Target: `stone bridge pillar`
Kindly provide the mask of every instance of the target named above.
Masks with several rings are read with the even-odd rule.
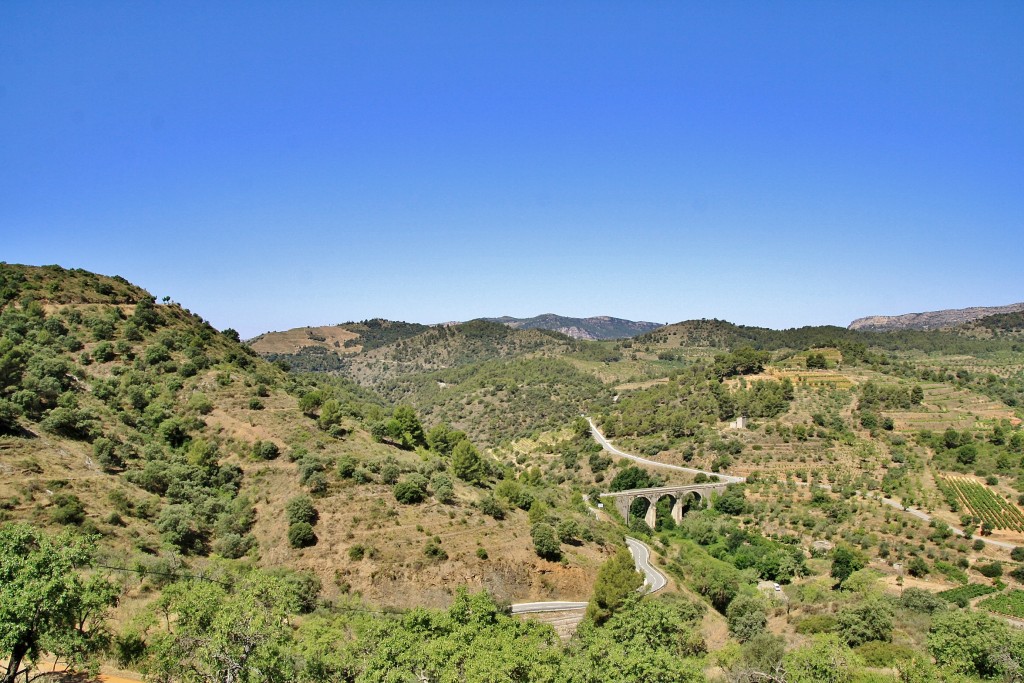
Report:
[[[683,500],[684,496],[677,496],[671,512],[673,521],[677,524],[681,523],[683,516],[683,508],[684,504]]]
[[[657,504],[658,497],[646,497],[649,503],[649,505],[645,517],[645,523],[654,531],[656,524]]]
[[[634,499],[634,497],[620,496],[615,498],[615,504],[618,511],[627,525],[629,522],[629,515],[630,507]]]

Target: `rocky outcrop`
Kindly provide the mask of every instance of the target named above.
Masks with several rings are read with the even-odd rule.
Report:
[[[869,316],[855,320],[849,324],[848,329],[871,331],[929,330],[955,327],[987,316],[1024,311],[1024,302],[996,307],[976,307],[907,314],[892,316]]]

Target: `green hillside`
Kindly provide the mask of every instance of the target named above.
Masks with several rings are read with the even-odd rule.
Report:
[[[514,329],[486,321],[423,329],[381,321],[295,331],[266,343],[336,359],[319,374],[260,355],[230,330],[218,331],[189,311],[118,279],[74,270],[0,265],[0,285],[0,634],[18,632],[43,590],[28,582],[30,564],[62,576],[61,589],[85,599],[76,619],[58,624],[70,640],[44,642],[40,651],[83,668],[97,661],[162,680],[222,680],[221,661],[255,680],[391,680],[412,671],[422,680],[681,681],[827,680],[821,672],[842,670],[850,681],[967,680],[1011,676],[1020,663],[1018,636],[996,615],[1017,614],[1024,576],[1024,362],[1015,317],[979,321],[954,332],[866,333],[828,327],[778,331],[696,320],[617,342],[582,342],[551,331]],[[691,496],[633,500],[628,525],[614,505],[596,508],[602,492],[714,481],[720,473],[747,478],[711,495],[711,507]],[[529,600],[591,601],[586,615],[558,628],[511,617],[505,604]],[[640,599],[631,557],[619,548],[626,533],[647,542],[670,581],[665,593]],[[601,451],[580,413],[592,416],[617,447],[652,460],[642,464]],[[241,660],[223,649],[240,635],[257,646]],[[963,655],[963,633],[981,634]],[[181,661],[193,662],[197,674],[180,674]],[[0,638],[0,656],[17,654]]]
[[[431,450],[424,436],[436,425],[343,378],[299,378],[260,358],[231,331],[219,332],[175,303],[155,303],[149,293],[113,278],[60,269],[0,266],[0,286],[5,302],[0,315],[0,391],[1,519],[30,522],[48,529],[70,528],[101,535],[100,553],[119,566],[204,566],[215,557],[304,571],[316,577],[328,599],[356,591],[382,605],[446,604],[454,577],[471,575],[470,588],[489,587],[504,600],[543,590],[525,566],[538,558],[531,547],[527,514],[508,511],[498,519],[479,505],[500,478],[516,474],[516,465],[500,463],[465,441],[478,464],[460,476],[452,461],[453,449]],[[585,596],[603,546],[592,542],[572,548],[564,578],[546,584]],[[304,495],[312,499],[318,519],[310,547],[294,549],[286,504]],[[446,559],[411,562],[404,549],[437,536]],[[516,536],[490,544],[487,563],[475,551],[499,525]],[[570,493],[552,490],[543,496],[554,512],[567,504]],[[394,487],[410,483],[420,504],[402,504]],[[569,517],[588,522],[584,514],[565,509],[554,518]],[[381,572],[394,576],[387,585],[380,583]],[[451,447],[467,437],[448,438]]]

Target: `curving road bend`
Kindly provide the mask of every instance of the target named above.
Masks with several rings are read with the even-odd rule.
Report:
[[[634,559],[637,571],[643,574],[645,578],[644,584],[639,590],[648,594],[652,594],[663,589],[667,584],[667,577],[659,570],[650,564],[650,549],[637,539],[626,536],[625,540]]]
[[[637,539],[630,537],[625,537],[626,543],[634,559],[636,570],[644,576],[644,583],[638,590],[646,594],[652,594],[663,589],[667,584],[667,577],[650,563],[650,549]],[[588,606],[588,602],[551,601],[553,602],[534,602],[511,604],[511,610],[512,614],[570,611],[584,609]]]
[[[594,439],[601,445],[603,449],[613,454],[648,466],[694,474],[704,474],[710,477],[715,476],[723,483],[741,483],[746,481],[745,477],[712,472],[659,462],[621,451],[608,440],[589,417],[586,417],[591,429]]]

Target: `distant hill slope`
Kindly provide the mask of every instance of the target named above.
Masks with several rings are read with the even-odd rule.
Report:
[[[360,322],[348,322],[330,326],[304,327],[261,334],[247,342],[258,354],[292,354],[309,347],[319,347],[337,351],[343,354],[368,350],[417,335],[429,329],[427,325],[386,320],[377,318]]]
[[[988,316],[1024,311],[1024,302],[996,307],[975,307],[898,315],[894,316],[870,316],[857,319],[849,324],[848,329],[870,331],[929,330],[940,329],[958,326]]]
[[[706,347],[729,349],[747,346],[760,349],[801,348],[824,346],[834,346],[838,341],[857,336],[843,328],[832,326],[819,326],[782,330],[740,325],[717,319],[701,319],[684,321],[668,325],[634,338],[634,344],[646,344],[667,348],[694,347]]]
[[[373,348],[345,358],[344,365],[347,372],[360,383],[380,388],[393,378],[405,374],[430,372],[493,360],[529,356],[547,356],[560,355],[577,349],[580,343],[556,332],[543,329],[519,330],[481,319],[455,325],[429,328],[418,335]]]
[[[956,331],[962,334],[985,338],[994,337],[1019,337],[1024,336],[1024,310],[1015,312],[997,314],[977,319],[960,326]]]
[[[517,318],[506,316],[495,318],[485,318],[489,321],[501,323],[516,329],[543,329],[556,331],[577,339],[598,340],[630,338],[656,329],[662,325],[657,323],[629,320],[605,316],[582,318],[567,317],[554,314],[543,314],[530,318]]]

